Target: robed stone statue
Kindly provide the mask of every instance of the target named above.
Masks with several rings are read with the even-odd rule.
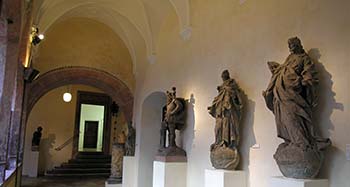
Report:
[[[240,124],[241,120],[242,110],[242,105],[241,92],[235,80],[231,78],[228,70],[223,71],[221,76],[223,81],[222,85],[217,86],[218,94],[209,108],[208,106],[209,114],[216,119],[215,130],[215,143],[211,145],[211,161],[213,166],[217,169],[225,169],[232,170],[236,168],[239,163],[239,159],[238,148],[240,138],[239,129]]]
[[[275,159],[283,175],[287,177],[302,179],[316,177],[321,167],[323,160],[323,150],[331,144],[330,140],[319,137],[315,131],[312,122],[312,113],[314,108],[317,104],[317,86],[318,82],[317,75],[314,64],[308,55],[304,50],[300,38],[295,37],[288,39],[288,45],[290,50],[290,54],[282,65],[275,62],[267,62],[272,75],[268,88],[263,93],[267,107],[272,111],[275,116],[278,137],[283,139],[284,143],[280,144],[274,156]]]
[[[133,128],[132,123],[128,123],[128,132],[125,144],[125,155],[128,156],[135,156],[135,147],[136,135],[136,131],[134,127]]]
[[[185,113],[186,101],[182,98],[178,98],[176,95],[176,87],[172,87],[172,92],[167,91],[166,93],[167,97],[167,101],[166,105],[163,110],[163,115],[162,124],[160,132],[161,139],[160,140],[160,147],[158,151],[158,156],[179,156],[186,157],[186,152],[181,148],[176,145],[176,130],[182,130],[185,125],[185,117],[186,117]],[[168,145],[165,143],[168,142]]]

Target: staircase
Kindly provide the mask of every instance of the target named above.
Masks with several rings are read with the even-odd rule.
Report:
[[[87,176],[92,177],[104,177],[108,178],[110,176],[111,164],[111,156],[109,155],[104,155],[101,153],[91,152],[82,152],[84,153],[79,153],[79,155],[74,159],[69,160],[67,163],[60,164],[62,165],[51,170],[46,172],[45,176],[56,177],[83,177]]]

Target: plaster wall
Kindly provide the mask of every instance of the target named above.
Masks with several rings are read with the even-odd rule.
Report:
[[[71,159],[72,151],[72,143],[68,144],[66,147],[59,151],[53,150],[73,136],[74,128],[76,106],[77,92],[78,91],[102,92],[99,90],[92,87],[81,85],[71,85],[71,92],[73,96],[71,102],[65,103],[62,98],[63,93],[66,91],[67,87],[60,87],[49,92],[38,101],[32,110],[29,116],[26,128],[24,160],[24,174],[26,173],[29,153],[31,148],[31,143],[32,135],[38,126],[42,126],[43,128],[42,137],[40,147],[40,155],[39,170],[41,174],[46,170],[50,170],[55,166],[59,166],[61,163],[66,162]],[[123,124],[124,122],[121,117],[117,119],[117,124]]]
[[[220,75],[224,69],[228,69],[246,94],[245,115],[243,119],[241,136],[242,141],[240,150],[242,157],[240,168],[248,173],[248,183],[250,187],[269,187],[270,176],[277,176],[281,174],[272,156],[281,140],[277,138],[274,116],[266,107],[261,93],[267,86],[271,75],[267,66],[266,61],[275,61],[283,63],[289,53],[287,43],[287,39],[293,36],[301,37],[304,47],[316,63],[320,79],[319,95],[320,99],[318,108],[315,112],[315,124],[322,136],[331,138],[334,146],[327,151],[326,161],[319,177],[330,179],[330,187],[347,187],[350,176],[350,162],[346,161],[345,146],[350,143],[349,130],[350,113],[349,80],[350,63],[348,63],[350,47],[350,15],[348,11],[350,7],[350,2],[346,0],[329,1],[325,0],[315,0],[305,1],[301,0],[289,1],[269,0],[263,1],[245,0],[241,1],[223,0],[219,2],[214,0],[191,0],[191,8],[192,38],[185,43],[179,36],[176,14],[169,15],[163,26],[157,45],[157,63],[147,65],[136,78],[136,86],[134,116],[137,132],[137,138],[136,157],[139,161],[138,168],[146,163],[140,163],[144,150],[155,145],[143,145],[141,136],[148,124],[143,124],[145,120],[143,114],[145,109],[143,104],[147,97],[156,91],[169,89],[173,86],[177,86],[177,95],[189,99],[187,127],[182,134],[183,145],[187,152],[188,158],[187,187],[204,187],[204,170],[211,167],[209,155],[209,145],[214,142],[214,128],[215,120],[207,113],[207,108],[217,94],[216,87],[222,83]],[[160,131],[153,131],[156,136]],[[143,184],[142,180],[137,184]]]

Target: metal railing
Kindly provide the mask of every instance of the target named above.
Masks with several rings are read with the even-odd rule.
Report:
[[[80,132],[79,131],[67,140],[61,145],[55,148],[56,151],[60,151],[68,145],[73,142],[74,138],[79,137]]]

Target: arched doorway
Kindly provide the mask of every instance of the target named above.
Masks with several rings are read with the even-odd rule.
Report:
[[[133,98],[132,94],[129,88],[120,80],[116,77],[106,72],[97,69],[85,67],[66,67],[62,68],[59,68],[48,72],[38,77],[33,83],[29,84],[26,90],[26,103],[25,107],[26,111],[26,119],[23,123],[27,123],[28,117],[36,103],[46,94],[51,91],[60,87],[68,85],[85,85],[90,86],[96,88],[101,91],[106,95],[108,95],[111,99],[117,103],[119,107],[126,122],[130,122],[132,116]],[[78,155],[79,138],[76,138],[73,142],[72,158]],[[103,146],[105,143],[109,145],[109,141],[104,141]],[[107,133],[109,135],[111,134]]]
[[[133,96],[130,90],[121,80],[107,72],[93,68],[85,67],[71,66],[73,67],[65,67],[52,70],[38,77],[39,78],[28,86],[26,97],[27,99],[27,113],[29,113],[35,104],[44,94],[53,89],[62,86],[72,84],[81,84],[91,86],[99,89],[103,91],[116,101],[123,110],[128,121],[131,121],[132,117],[133,103]]]
[[[140,138],[139,166],[138,171],[138,187],[152,187],[153,166],[153,162],[155,158],[157,151],[159,147],[160,137],[160,131],[162,116],[162,109],[166,103],[166,97],[165,93],[161,92],[154,92],[147,97],[144,101],[142,107],[141,129],[140,130],[141,135]]]

